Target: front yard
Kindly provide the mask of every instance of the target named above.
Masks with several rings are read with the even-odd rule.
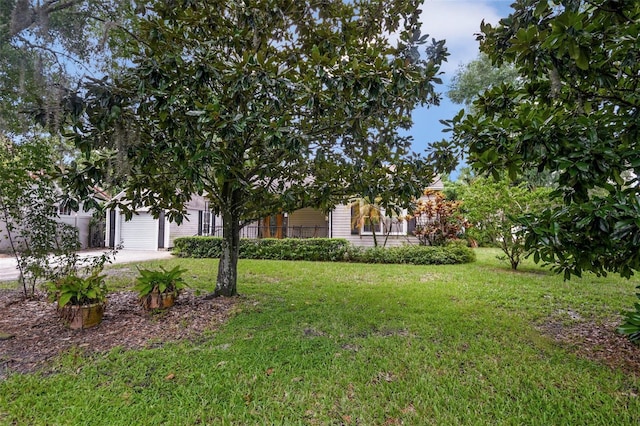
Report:
[[[637,280],[588,276],[567,282],[527,262],[517,273],[496,260],[494,250],[479,250],[477,263],[452,266],[413,266],[241,260],[238,287],[241,294],[221,325],[218,300],[211,301],[208,327],[201,327],[208,311],[193,317],[187,307],[205,307],[198,293],[213,289],[217,261],[181,259],[163,261],[169,268],[178,263],[187,268],[192,294],[176,307],[180,313],[129,318],[128,325],[116,324],[117,306],[109,305],[110,316],[97,329],[80,332],[83,336],[57,335],[72,342],[63,355],[45,363],[33,362],[38,372],[11,374],[0,383],[0,424],[340,424],[351,425],[413,424],[543,424],[636,425],[640,416],[640,351],[613,333],[621,310],[631,307]],[[129,286],[136,269],[129,264],[110,269],[110,285],[119,291]],[[146,335],[135,328],[142,323],[174,329],[169,334]],[[121,346],[110,350],[98,345],[106,336],[116,342],[121,335]],[[8,341],[0,341],[0,361],[9,365]],[[134,334],[137,344],[123,343]],[[0,317],[9,309],[0,304]],[[37,326],[22,334],[38,333]]]

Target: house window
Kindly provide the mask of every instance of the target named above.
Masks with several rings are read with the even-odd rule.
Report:
[[[215,234],[215,219],[209,207],[209,203],[207,201],[205,204],[205,210],[201,210],[198,217],[199,221],[198,226],[198,235],[209,236]]]
[[[368,218],[370,217],[365,217],[362,224],[362,234],[371,234],[375,231],[376,234],[380,234],[383,233],[383,221],[372,221]]]
[[[386,217],[383,209],[380,220],[371,221],[367,216],[362,220],[358,220],[357,216],[357,208],[352,206],[351,209],[351,235],[373,235],[374,231],[376,235],[407,235],[407,221],[403,219],[406,215],[406,211],[402,210],[400,217]]]
[[[403,219],[396,217],[383,217],[383,218],[380,224],[383,228],[383,233],[391,235],[407,235],[407,222]],[[404,213],[401,217],[405,217]]]
[[[61,216],[65,215],[68,216],[72,214],[72,210],[70,206],[65,204],[61,204],[58,208],[58,214]]]

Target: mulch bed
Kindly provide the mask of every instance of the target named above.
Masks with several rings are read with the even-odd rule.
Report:
[[[557,322],[547,322],[538,328],[545,334],[552,337],[555,341],[571,350],[579,356],[603,363],[613,368],[622,370],[632,374],[640,375],[640,347],[633,344],[624,336],[617,333],[616,329],[621,323],[620,317],[599,323],[588,321],[581,321],[568,325]]]
[[[233,298],[216,298],[208,300],[189,291],[183,292],[173,307],[165,311],[148,313],[139,305],[136,293],[128,291],[110,293],[102,323],[94,328],[76,331],[68,330],[58,318],[56,304],[48,301],[44,294],[38,294],[33,299],[25,300],[21,292],[14,290],[0,290],[0,380],[10,371],[24,373],[33,372],[46,368],[48,362],[61,353],[75,347],[88,353],[105,352],[117,347],[125,349],[136,349],[155,346],[168,342],[199,338],[206,330],[214,330],[228,318],[237,300]]]

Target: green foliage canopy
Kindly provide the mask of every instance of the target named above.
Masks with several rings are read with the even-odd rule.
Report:
[[[130,47],[133,54],[132,66],[113,80],[96,81],[90,86],[87,107],[76,123],[76,145],[88,153],[97,147],[118,143],[120,163],[126,165],[128,208],[146,205],[156,214],[165,209],[179,222],[183,217],[184,206],[193,193],[208,195],[213,210],[222,215],[225,245],[218,275],[217,294],[235,295],[235,277],[240,228],[248,222],[278,211],[289,211],[309,205],[327,207],[363,191],[350,185],[357,174],[384,176],[397,183],[395,198],[409,200],[433,173],[425,173],[424,161],[410,152],[410,141],[398,132],[411,124],[410,111],[419,104],[435,104],[440,100],[434,88],[440,64],[447,54],[442,41],[428,43],[428,36],[420,34],[418,1],[295,1],[277,0],[225,1],[192,1],[152,2],[137,21]],[[113,163],[108,159],[85,171],[84,177],[100,178],[96,171]],[[392,41],[391,34],[397,34],[399,42]]]
[[[95,0],[52,0],[46,1],[24,0],[1,0],[0,5],[0,94],[0,134],[10,137],[20,136],[30,132],[42,133],[44,127],[55,132],[64,120],[66,114],[80,108],[81,103],[75,92],[79,81],[85,75],[98,75],[116,64],[119,51],[112,29],[123,25],[126,12],[132,7],[130,2]]]
[[[637,177],[640,172],[640,63],[638,55],[640,43],[640,3],[633,0],[568,0],[564,1],[518,0],[513,5],[513,13],[495,26],[482,23],[481,49],[498,65],[504,62],[514,63],[524,82],[522,87],[507,84],[491,88],[474,103],[475,114],[464,118],[462,112],[450,122],[455,130],[454,144],[437,144],[434,156],[449,167],[453,165],[456,157],[466,152],[470,164],[478,170],[498,176],[505,171],[514,179],[520,170],[533,169],[556,172],[559,186],[556,192],[564,201],[563,205],[547,208],[538,216],[530,216],[525,223],[529,232],[525,245],[535,251],[535,259],[553,264],[567,278],[587,270],[600,274],[616,271],[627,277],[640,268],[640,197]]]
[[[477,240],[481,244],[498,245],[510,263],[512,269],[516,269],[520,263],[522,256],[526,254],[524,229],[520,225],[517,219],[526,214],[537,215],[542,209],[552,204],[551,189],[542,187],[532,188],[525,183],[514,184],[505,178],[496,181],[490,177],[477,177],[468,185],[461,186],[460,190],[464,208],[465,216],[472,226],[467,230],[466,235]]]

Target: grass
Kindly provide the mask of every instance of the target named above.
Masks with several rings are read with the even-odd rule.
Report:
[[[114,351],[89,357],[77,351],[60,356],[56,374],[13,375],[0,384],[0,424],[239,424],[338,424],[497,425],[542,424],[636,425],[640,416],[640,378],[579,357],[540,334],[534,326],[544,321],[602,321],[631,306],[636,280],[587,277],[566,281],[527,262],[515,273],[495,259],[496,251],[479,249],[476,264],[450,266],[373,265],[271,261],[240,261],[238,288],[242,295],[237,312],[221,330],[197,343],[179,343],[142,351]],[[162,262],[167,268],[179,264],[189,269],[188,284],[204,291],[213,289],[217,263],[212,260],[175,259]],[[109,284],[121,288],[130,285],[129,281],[116,273]]]

